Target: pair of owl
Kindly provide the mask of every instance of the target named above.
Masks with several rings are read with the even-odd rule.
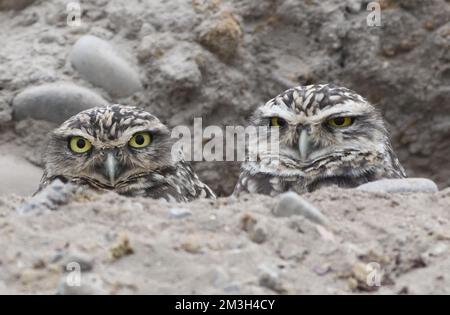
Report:
[[[380,113],[365,99],[349,89],[332,85],[310,85],[296,87],[288,90],[256,109],[251,120],[250,125],[277,128],[279,133],[279,146],[276,154],[269,149],[258,156],[257,160],[244,162],[233,194],[238,195],[244,192],[264,194],[273,196],[288,191],[304,193],[326,186],[355,187],[364,183],[384,178],[401,178],[406,176],[392,148],[388,133]],[[43,189],[55,179],[90,187],[96,190],[112,190],[125,196],[141,196],[180,202],[185,202],[200,198],[215,198],[214,192],[200,180],[188,162],[181,159],[174,159],[171,152],[173,143],[169,129],[151,114],[135,107],[115,105],[86,110],[69,119],[51,133],[49,144],[44,156],[45,169],[39,190]]]

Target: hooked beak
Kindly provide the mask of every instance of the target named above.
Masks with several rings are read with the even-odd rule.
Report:
[[[314,149],[314,146],[311,140],[311,137],[308,130],[304,129],[303,128],[300,132],[299,137],[298,147],[300,155],[302,161],[307,161],[308,158]]]
[[[106,154],[108,155],[107,156],[104,167],[105,167],[105,172],[110,182],[111,186],[115,186],[117,178],[117,176],[119,172],[119,164],[116,158],[114,153],[110,152]]]

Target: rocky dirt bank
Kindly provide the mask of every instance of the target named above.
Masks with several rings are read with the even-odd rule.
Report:
[[[16,210],[25,200],[21,197],[0,198],[0,293],[117,294],[142,293],[165,294],[305,294],[314,293],[337,294],[387,294],[450,293],[450,233],[450,193],[449,189],[436,193],[372,193],[355,190],[325,189],[304,196],[307,206],[301,201],[293,202],[290,196],[274,198],[263,196],[246,196],[240,199],[222,198],[216,201],[203,200],[187,204],[174,204],[146,199],[129,199],[112,194],[98,195],[77,195],[71,203],[57,207],[57,211],[37,210],[21,215]],[[81,267],[81,287],[69,286],[73,271],[70,266],[74,261]],[[286,197],[292,206],[286,208]]]

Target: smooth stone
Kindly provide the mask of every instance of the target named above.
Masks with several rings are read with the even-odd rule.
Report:
[[[73,66],[80,74],[83,78],[95,85],[101,87],[114,97],[126,97],[133,94],[138,91],[142,90],[142,86],[139,77],[138,72],[133,69],[115,50],[107,41],[91,35],[87,35],[80,38],[75,44],[71,52],[70,59]]]
[[[80,271],[89,271],[93,269],[94,263],[94,259],[90,256],[86,254],[78,252],[71,252],[64,256],[65,257],[61,260],[60,264],[64,272],[70,272],[69,268],[71,264],[75,263],[79,265]]]
[[[295,215],[300,215],[306,218],[315,223],[323,225],[327,225],[328,221],[326,217],[322,214],[320,210],[313,205],[297,194],[293,192],[288,192],[281,195],[278,203],[273,211],[273,215],[277,217],[287,217]]]
[[[41,169],[27,162],[27,161],[12,155],[0,155],[0,196],[5,195],[14,194],[22,196],[31,196],[37,189],[43,173]]]
[[[420,192],[425,193],[435,193],[439,191],[438,186],[431,180],[423,178],[408,178],[406,179],[385,179],[367,183],[356,188],[359,190],[368,192],[389,193],[416,193]]]
[[[0,0],[0,11],[5,10],[21,10],[28,6],[29,5],[35,1],[33,0]]]
[[[264,264],[260,264],[258,267],[259,277],[259,285],[263,287],[267,288],[276,292],[282,294],[286,293],[286,289],[285,289],[277,271],[274,269]]]
[[[76,114],[91,107],[107,105],[109,103],[100,96],[87,88],[81,87],[71,83],[61,83],[51,83],[28,88],[16,96],[13,100],[13,118],[17,121],[29,118],[57,123],[61,123]]]
[[[169,214],[170,218],[175,219],[180,219],[188,217],[192,215],[192,213],[189,209],[183,208],[172,208],[170,209],[169,210]]]

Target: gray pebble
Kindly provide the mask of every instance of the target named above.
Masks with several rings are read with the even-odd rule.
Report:
[[[288,192],[281,195],[278,203],[273,211],[274,216],[279,217],[287,217],[295,215],[300,215],[306,218],[315,223],[326,225],[328,224],[328,220],[321,212],[321,211],[297,194],[293,192]]]
[[[106,105],[107,103],[104,99],[97,94],[85,88],[69,83],[51,83],[39,86],[31,87],[18,94],[13,100],[13,118],[17,121],[29,118],[57,123],[61,123],[81,111],[92,107]]]
[[[259,285],[274,291],[278,293],[284,293],[287,291],[286,290],[283,286],[278,273],[276,270],[265,265],[262,264],[258,266],[258,270],[260,274],[259,277]]]
[[[264,243],[267,239],[267,232],[266,230],[263,226],[257,225],[249,232],[249,238],[254,242],[258,244],[260,244]]]
[[[264,243],[269,237],[270,232],[270,228],[269,223],[263,220],[259,219],[256,223],[249,228],[248,233],[249,239],[255,243],[260,244]]]
[[[63,257],[61,261],[60,260],[60,264],[64,272],[70,272],[70,269],[67,267],[74,263],[78,264],[80,271],[89,271],[93,270],[94,262],[93,258],[86,254],[78,252],[70,252],[63,256]]]
[[[169,214],[170,218],[175,219],[180,219],[188,217],[192,215],[192,213],[189,209],[183,208],[172,208],[170,209],[169,210]]]
[[[346,8],[352,13],[356,13],[360,12],[363,6],[363,5],[361,0],[347,0],[346,3]]]
[[[446,243],[442,242],[438,242],[431,247],[425,252],[420,255],[421,260],[425,265],[429,265],[433,259],[434,258],[438,257],[449,251],[449,247]]]
[[[21,10],[28,6],[29,5],[35,1],[33,0],[0,0],[0,11],[3,10]]]
[[[56,292],[57,295],[103,295],[108,294],[107,290],[105,289],[103,280],[96,274],[89,273],[85,273],[81,272],[79,279],[80,281],[78,286],[75,281],[77,276],[72,273],[64,274],[61,279]]]
[[[30,201],[23,205],[17,210],[19,214],[24,214],[36,211],[47,210],[45,209],[56,210],[60,206],[68,203],[72,197],[77,193],[78,187],[75,185],[68,183],[66,184],[61,181],[57,179],[47,186],[41,191],[33,197]]]
[[[94,36],[87,35],[80,38],[75,44],[70,55],[70,59],[73,66],[81,75],[85,79],[95,85],[103,88],[114,97],[126,97],[142,89],[138,73],[120,56],[108,42]]]
[[[385,179],[364,184],[356,188],[359,190],[370,192],[387,193],[416,193],[420,192],[425,193],[434,193],[438,192],[438,188],[436,184],[431,180],[423,178],[409,178],[405,179]]]

